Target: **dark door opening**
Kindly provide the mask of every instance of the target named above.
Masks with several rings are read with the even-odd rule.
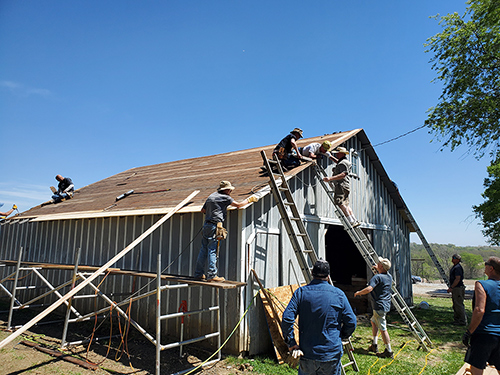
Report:
[[[367,284],[367,266],[364,259],[343,227],[335,225],[329,225],[325,237],[325,249],[326,259],[330,265],[330,276],[334,285],[344,291],[356,313],[363,313],[368,311],[368,301],[366,296],[354,298],[354,292],[363,289]]]

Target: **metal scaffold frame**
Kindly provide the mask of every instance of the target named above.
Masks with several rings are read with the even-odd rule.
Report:
[[[84,315],[80,314],[72,304],[73,299],[100,298],[104,301],[156,347],[156,374],[160,375],[160,351],[179,347],[181,357],[184,346],[190,344],[213,338],[217,338],[217,347],[221,347],[220,308],[220,296],[219,289],[235,288],[245,284],[232,282],[223,284],[202,282],[180,277],[173,277],[161,274],[161,254],[158,254],[157,274],[135,273],[115,269],[107,271],[109,275],[128,275],[133,277],[140,276],[155,279],[155,288],[144,293],[131,296],[120,302],[115,302],[109,297],[97,286],[90,281],[87,286],[93,290],[94,294],[71,297],[66,304],[67,310],[64,322],[61,343],[61,348],[87,343],[91,340],[86,340],[71,342],[66,341],[70,323],[82,322],[110,311],[110,307],[105,307]],[[15,262],[4,262],[0,265],[5,269],[14,265],[15,269],[0,281],[1,289],[7,293],[11,300],[9,312],[8,329],[12,330],[22,328],[22,326],[11,326],[14,310],[41,306],[32,303],[53,294],[60,296],[59,290],[69,286],[74,289],[76,281],[86,281],[91,273],[78,271],[78,263],[75,264],[71,280],[65,281],[60,286],[55,286],[49,283],[39,271],[45,267],[52,269],[57,269],[57,265],[40,264],[26,265],[19,260]],[[191,287],[215,288],[215,295],[210,306],[197,310],[188,311],[187,306],[181,311],[162,315],[162,292],[169,290],[177,290]],[[156,312],[156,330],[154,334],[150,333],[126,313],[120,306],[132,303],[144,298],[156,296],[155,306]],[[215,314],[216,331],[184,340],[184,320],[186,316],[196,315],[204,313]],[[24,303],[19,300],[19,296],[16,291],[33,290],[35,286],[19,285],[22,279],[18,277],[23,271],[34,274],[47,284],[50,290]],[[170,319],[181,319],[180,341],[165,344],[161,343],[162,332],[161,323]],[[222,358],[219,350],[215,359],[204,362],[203,367],[212,365]],[[92,338],[92,342],[112,338],[108,336]],[[6,281],[13,281],[11,290],[2,284]],[[191,369],[175,373],[174,375],[179,375],[191,370]],[[176,284],[162,285],[163,280]],[[50,324],[62,321],[52,321],[38,324]],[[74,259],[78,260],[78,248]],[[76,317],[69,319],[72,312]],[[18,254],[22,257],[22,248]],[[69,268],[62,265],[63,269]]]

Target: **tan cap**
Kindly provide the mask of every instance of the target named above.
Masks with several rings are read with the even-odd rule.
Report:
[[[381,263],[385,271],[388,271],[391,267],[391,262],[390,260],[386,258],[380,257],[379,259],[379,263]]]
[[[227,190],[233,190],[236,188],[234,187],[233,187],[229,181],[221,181],[219,186],[218,191]]]
[[[298,128],[294,128],[291,132],[292,133],[296,133],[300,136],[298,137],[301,138],[303,137],[303,133],[302,129]]]
[[[338,147],[333,151],[336,153],[342,153],[348,155],[349,153],[345,147]]]

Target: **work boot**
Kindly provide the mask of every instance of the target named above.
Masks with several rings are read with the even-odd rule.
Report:
[[[203,273],[201,276],[195,276],[194,279],[198,281],[206,281],[206,277]]]
[[[378,354],[379,357],[384,358],[389,358],[394,359],[394,353],[392,351],[388,351],[387,348],[382,353]]]
[[[378,351],[378,346],[377,344],[373,344],[373,343],[369,346],[368,351],[371,352],[377,353]]]
[[[357,221],[353,221],[355,222],[351,223],[351,225],[354,229],[355,228],[361,225],[361,222]]]
[[[221,277],[215,276],[209,279],[206,280],[209,282],[221,282],[225,281],[224,277]]]

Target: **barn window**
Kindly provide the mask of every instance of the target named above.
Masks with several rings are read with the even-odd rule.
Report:
[[[359,168],[359,156],[357,152],[357,151],[352,148],[351,148],[349,152],[350,157],[352,166],[352,170],[351,172],[353,177],[359,178],[358,172]]]

